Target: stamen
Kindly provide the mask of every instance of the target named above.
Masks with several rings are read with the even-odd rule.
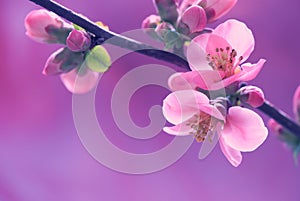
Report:
[[[234,49],[230,49],[232,48],[228,46],[224,48],[222,47],[217,47],[215,50],[215,54],[207,54],[207,56],[206,58],[208,62],[209,66],[210,66],[215,70],[222,71],[222,78],[226,78],[230,76],[235,73],[235,70],[239,65],[243,58],[241,55],[239,58],[235,58],[237,57],[237,51]]]

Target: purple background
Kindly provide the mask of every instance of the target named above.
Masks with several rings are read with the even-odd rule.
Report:
[[[197,159],[200,144],[194,143],[186,154],[172,166],[159,172],[147,175],[129,175],[116,172],[101,165],[91,157],[82,145],[77,135],[72,118],[72,96],[63,86],[58,77],[44,77],[41,72],[48,55],[59,46],[38,44],[26,37],[23,21],[28,12],[39,7],[28,1],[15,1],[3,0],[1,4],[1,22],[0,113],[0,201],[54,201],[139,200],[195,200],[216,201],[229,200],[233,201],[272,200],[281,201],[299,201],[300,171],[294,164],[291,153],[285,149],[272,133],[261,147],[253,153],[243,153],[244,159],[239,168],[233,168],[226,160],[218,146],[209,157],[202,161]],[[293,93],[299,83],[300,33],[299,23],[300,15],[300,4],[298,0],[292,0],[288,2],[268,0],[241,0],[231,12],[216,23],[224,21],[228,18],[236,18],[247,23],[254,33],[256,40],[256,48],[249,61],[256,62],[261,56],[268,60],[262,72],[253,83],[263,88],[267,98],[280,108],[292,115],[292,99]],[[139,28],[143,18],[155,11],[151,0],[125,0],[95,1],[79,0],[75,1],[61,0],[59,2],[87,16],[93,20],[103,20],[113,31],[122,32]],[[163,133],[155,138],[145,142],[131,139],[119,131],[112,120],[110,111],[105,109],[110,104],[109,99],[113,86],[127,69],[143,64],[146,58],[142,56],[131,55],[118,62],[105,77],[104,95],[97,98],[97,109],[104,117],[105,127],[110,130],[109,138],[121,148],[139,153],[145,153],[159,149],[173,138]],[[160,103],[169,91],[156,87],[147,87],[137,92],[132,101],[131,114],[138,125],[144,126],[148,124],[147,113],[151,105]],[[153,100],[147,99],[146,94],[154,96]]]

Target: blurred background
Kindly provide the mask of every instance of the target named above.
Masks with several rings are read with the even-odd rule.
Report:
[[[271,132],[265,143],[254,152],[242,154],[244,158],[240,167],[234,168],[227,162],[218,145],[206,159],[198,161],[199,144],[194,142],[185,155],[170,167],[155,173],[144,175],[132,175],[116,172],[102,165],[92,158],[81,143],[74,126],[72,112],[72,95],[65,88],[58,77],[46,77],[41,74],[45,62],[50,54],[57,49],[59,45],[45,45],[34,42],[25,35],[24,20],[27,13],[40,7],[28,1],[15,1],[3,0],[0,14],[1,22],[0,111],[0,201],[70,201],[129,200],[158,201],[170,200],[241,201],[270,201],[299,201],[300,169],[294,165],[292,155]],[[267,98],[277,106],[292,116],[292,96],[299,83],[300,33],[300,2],[296,0],[287,2],[268,0],[240,0],[230,13],[216,22],[212,27],[230,18],[235,18],[245,22],[253,31],[256,41],[256,49],[248,61],[255,62],[260,58],[266,58],[267,62],[259,76],[252,83],[262,88]],[[162,132],[150,140],[137,140],[124,135],[114,123],[110,109],[110,97],[114,86],[126,71],[147,63],[160,63],[152,59],[137,55],[129,55],[116,62],[102,80],[101,89],[97,90],[96,104],[97,114],[108,138],[121,149],[137,153],[146,153],[160,149],[174,138]],[[114,31],[120,33],[139,28],[143,19],[150,14],[156,13],[151,0],[121,0],[99,1],[79,0],[75,1],[59,0],[59,3],[87,16],[94,21],[102,21]],[[133,120],[139,126],[149,125],[148,110],[154,104],[160,104],[169,91],[157,86],[149,86],[138,90],[132,98],[129,109]]]

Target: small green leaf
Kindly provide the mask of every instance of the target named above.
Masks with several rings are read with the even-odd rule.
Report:
[[[73,25],[74,29],[79,30],[85,30],[83,28],[78,25],[73,23]]]
[[[97,46],[95,46],[92,50],[87,53],[85,60],[87,66],[92,70],[96,72],[103,72],[107,71],[110,65],[111,65],[111,61],[110,56],[104,47],[103,47],[99,45]]]

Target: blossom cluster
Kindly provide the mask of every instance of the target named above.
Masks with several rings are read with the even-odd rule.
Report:
[[[91,35],[81,28],[75,25],[68,23],[55,14],[55,13],[43,9],[31,11],[26,17],[25,20],[26,34],[32,39],[38,42],[45,43],[56,43],[66,45],[51,54],[46,62],[43,72],[44,75],[59,75],[63,83],[68,90],[73,93],[85,93],[94,88],[98,80],[99,72],[105,72],[110,65],[110,58],[105,48],[99,45],[96,46],[92,44],[92,40]],[[108,30],[108,27],[99,22],[98,25]]]
[[[158,14],[149,16],[142,22],[142,28],[154,38],[164,43],[166,49],[174,52],[187,59],[190,71],[186,72],[178,72],[170,76],[168,83],[171,93],[164,99],[162,109],[165,117],[171,125],[163,128],[166,133],[179,136],[192,135],[196,141],[203,143],[199,154],[200,159],[206,157],[218,141],[223,153],[230,163],[236,167],[242,163],[242,152],[250,152],[255,150],[267,139],[268,131],[261,117],[254,111],[249,108],[261,108],[265,103],[264,92],[258,87],[245,83],[256,78],[262,69],[266,61],[262,58],[253,64],[246,61],[254,50],[255,42],[253,34],[246,24],[235,19],[230,19],[220,24],[213,29],[206,26],[221,17],[233,8],[238,0],[154,0],[154,5]],[[105,72],[111,64],[110,57],[105,48],[95,42],[96,37],[75,24],[68,23],[55,14],[45,10],[37,10],[29,13],[25,20],[26,34],[35,41],[45,43],[57,43],[65,45],[61,49],[57,50],[48,58],[43,71],[44,75],[59,75],[66,88],[73,93],[86,93],[96,86],[99,74]],[[300,139],[274,120],[270,120],[269,126],[293,151],[296,159],[300,151]],[[298,124],[300,124],[300,86],[296,91],[294,98],[294,111]],[[104,24],[98,23],[104,29],[109,29]]]

